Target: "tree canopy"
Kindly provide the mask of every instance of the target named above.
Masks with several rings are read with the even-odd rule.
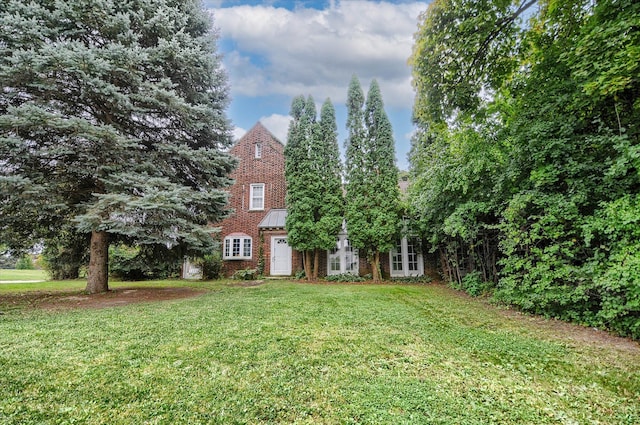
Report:
[[[640,215],[640,120],[640,4],[631,0],[512,1],[508,0],[467,1],[461,0],[435,0],[422,16],[412,57],[415,94],[414,118],[420,130],[414,139],[410,158],[414,182],[411,191],[411,205],[433,250],[441,253],[449,278],[472,293],[492,292],[496,298],[533,312],[613,329],[623,334],[640,337],[640,263],[637,226]]]
[[[322,106],[319,122],[316,118],[316,107],[312,97],[297,96],[292,100],[291,113],[292,120],[289,127],[287,144],[285,148],[285,177],[287,184],[287,207],[288,211],[286,225],[289,244],[304,254],[305,273],[308,280],[317,278],[319,267],[319,251],[333,248],[337,236],[341,228],[343,217],[343,200],[340,176],[341,170],[337,140],[337,128],[334,108],[330,100],[326,100]]]
[[[210,17],[197,0],[144,0],[132,3],[110,0],[94,3],[77,0],[61,2],[8,0],[0,10],[0,174],[0,230],[4,243],[16,246],[33,239],[52,237],[72,224],[78,233],[91,234],[91,255],[87,290],[91,292],[108,290],[106,250],[110,241],[162,246],[166,249],[200,252],[210,251],[215,243],[206,224],[218,221],[226,215],[226,195],[221,189],[230,183],[228,175],[236,163],[224,150],[231,144],[230,127],[225,111],[228,101],[227,78],[221,68]]]
[[[345,143],[346,151],[345,183],[346,195],[346,211],[345,216],[349,238],[353,245],[365,253],[371,265],[374,281],[380,281],[380,253],[389,251],[394,245],[399,232],[400,195],[398,185],[398,172],[395,162],[395,149],[392,128],[385,111],[379,86],[376,80],[372,80],[367,96],[366,101],[358,78],[354,75],[349,86],[347,100],[347,121],[348,137]]]

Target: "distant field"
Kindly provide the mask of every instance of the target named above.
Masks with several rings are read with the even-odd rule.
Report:
[[[0,424],[114,423],[243,424],[625,424],[640,424],[640,348],[637,343],[590,329],[503,310],[438,285],[310,285],[278,281],[253,287],[231,282],[172,282],[168,285],[193,285],[205,292],[188,299],[142,303],[95,309],[69,308],[83,293],[41,293],[68,307],[46,311],[21,302],[0,314]],[[20,298],[20,292],[0,293],[0,302]],[[163,281],[133,285],[161,286]],[[112,295],[99,294],[91,297],[101,299]]]
[[[0,269],[0,281],[20,281],[47,280],[48,276],[47,272],[43,270],[26,270],[4,269]]]

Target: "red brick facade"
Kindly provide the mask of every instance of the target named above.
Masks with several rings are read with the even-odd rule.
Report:
[[[224,253],[224,239],[231,234],[244,234],[252,238],[252,250],[250,259],[224,261],[224,275],[231,275],[238,270],[258,268],[261,261],[264,265],[263,274],[270,275],[271,241],[271,236],[278,235],[286,235],[285,229],[272,229],[260,232],[258,226],[271,209],[285,209],[286,186],[284,172],[284,145],[271,134],[259,121],[254,127],[250,130],[231,148],[230,153],[240,160],[237,168],[231,175],[235,182],[228,190],[230,194],[229,203],[234,212],[230,217],[214,225],[221,228],[220,238],[223,244]],[[262,209],[250,209],[251,200],[250,196],[252,184],[264,184],[264,204]],[[292,262],[292,274],[296,271],[298,256],[294,250]]]
[[[239,159],[238,167],[231,175],[235,182],[228,190],[230,195],[229,203],[234,212],[226,219],[213,226],[221,228],[220,237],[223,253],[223,273],[228,277],[238,270],[249,269],[259,269],[265,276],[272,275],[272,266],[276,263],[271,251],[273,238],[287,236],[283,224],[272,226],[264,224],[271,220],[263,221],[271,210],[286,210],[286,193],[284,145],[271,134],[259,121],[231,148],[230,153]],[[251,193],[252,185],[263,185],[263,204],[258,208],[252,208]],[[242,259],[230,258],[225,253],[225,238],[239,241],[237,249]],[[291,251],[291,275],[303,269],[302,257],[296,250]],[[364,253],[359,256],[359,272],[360,276],[372,273]],[[380,255],[383,276],[388,277],[390,273],[389,253],[385,253]],[[328,265],[327,252],[321,252],[319,276],[326,276]],[[251,252],[249,256],[244,256],[244,241],[251,237]]]

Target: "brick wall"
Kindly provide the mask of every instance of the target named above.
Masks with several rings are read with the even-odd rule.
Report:
[[[231,216],[214,226],[221,227],[220,240],[232,233],[244,233],[252,238],[252,260],[224,260],[224,273],[228,276],[239,270],[247,268],[254,268],[258,266],[260,240],[258,225],[271,208],[285,208],[286,185],[284,175],[284,145],[273,136],[261,123],[258,123],[250,130],[231,148],[230,153],[238,158],[239,162],[236,170],[230,175],[236,182],[228,189],[230,206],[234,211]],[[259,211],[250,211],[250,184],[264,183],[264,209]],[[264,237],[263,255],[267,255],[270,248],[270,239]],[[256,143],[262,145],[261,159],[255,157]],[[265,274],[269,275],[269,261],[265,261]]]

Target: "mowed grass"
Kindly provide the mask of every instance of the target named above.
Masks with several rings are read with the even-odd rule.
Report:
[[[6,269],[0,269],[0,282],[5,281],[43,281],[48,279],[49,277],[45,270],[28,270]]]
[[[84,423],[89,424],[198,424],[317,423],[338,424],[640,424],[640,352],[633,343],[617,344],[574,338],[537,319],[510,314],[437,285],[415,286],[387,285],[310,285],[275,282],[256,287],[236,287],[220,284],[196,298],[101,309],[53,312],[29,310],[0,315],[0,424]]]

